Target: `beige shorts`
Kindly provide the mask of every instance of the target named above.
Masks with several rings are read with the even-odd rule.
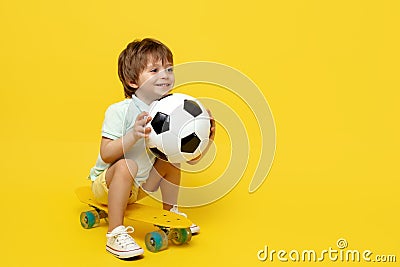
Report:
[[[96,180],[92,182],[92,191],[94,195],[96,201],[102,204],[108,205],[108,189],[106,181],[106,175],[107,169],[99,175],[96,179]],[[133,184],[128,204],[129,204],[133,203],[137,201],[139,189],[138,185],[135,182],[134,185]]]

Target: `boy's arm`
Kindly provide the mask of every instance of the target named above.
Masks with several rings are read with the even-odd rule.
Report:
[[[133,139],[133,135],[130,131],[124,137],[114,140],[104,137],[102,137],[100,147],[100,155],[102,159],[105,163],[113,163],[119,159],[123,157],[125,149],[126,149],[134,145],[137,141]]]
[[[100,148],[100,155],[102,159],[105,163],[113,163],[119,159],[123,158],[124,152],[130,149],[136,142],[142,138],[148,137],[151,130],[149,127],[145,128],[146,123],[151,120],[151,117],[148,117],[146,112],[141,112],[143,113],[139,114],[135,122],[133,129],[129,131],[122,137],[114,140],[104,137],[102,137]]]

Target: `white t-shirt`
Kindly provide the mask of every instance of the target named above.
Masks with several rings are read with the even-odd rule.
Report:
[[[105,117],[102,128],[102,136],[114,140],[118,139],[125,135],[128,131],[132,129],[138,115],[144,111],[149,112],[149,106],[138,98],[133,95],[131,99],[126,99],[109,106],[105,114]],[[134,146],[124,153],[125,158],[134,160],[138,166],[138,172],[134,180],[139,184],[140,184],[147,180],[150,171],[155,161],[155,156],[146,148],[144,139],[142,137]],[[111,165],[104,162],[99,154],[96,164],[90,171],[89,179],[93,181],[105,170]]]

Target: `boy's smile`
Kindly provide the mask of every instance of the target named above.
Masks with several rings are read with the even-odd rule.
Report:
[[[168,83],[158,83],[160,84],[155,84],[156,86],[163,87],[168,87],[172,84]]]
[[[131,86],[137,89],[135,95],[144,102],[148,104],[158,99],[164,95],[169,93],[172,89],[174,85],[175,79],[173,71],[173,65],[165,61],[163,65],[161,61],[149,63],[147,67],[140,73],[137,84],[132,84]]]

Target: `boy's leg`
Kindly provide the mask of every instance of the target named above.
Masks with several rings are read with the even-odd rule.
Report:
[[[134,180],[137,173],[137,165],[133,160],[120,159],[108,168],[106,175],[106,182],[109,190],[108,195],[108,216],[109,226],[108,231],[110,232],[118,226],[123,225],[124,215],[125,211],[131,192]]]
[[[181,215],[187,217],[186,214],[179,212],[177,208],[177,200],[178,196],[181,177],[180,165],[175,166],[170,163],[166,162],[162,160],[157,159],[153,167],[149,174],[149,177],[146,182],[142,185],[143,191],[153,192],[157,190],[160,186],[162,196],[163,204],[163,209],[171,211]],[[190,227],[192,234],[199,233],[200,227],[193,223]],[[144,195],[140,188],[138,195],[142,196]]]
[[[173,206],[177,204],[177,200],[179,191],[179,187],[181,178],[181,172],[179,168],[175,166],[168,162],[158,159],[157,158],[153,167],[149,174],[149,177],[146,182],[142,186],[145,191],[154,192],[160,187],[163,203],[163,210],[170,210]]]
[[[171,211],[181,215],[187,217],[186,214],[179,212],[177,206],[177,202],[181,177],[180,165],[175,166],[170,163],[157,159],[154,166],[150,172],[149,177],[146,182],[142,185],[143,191],[153,192],[157,190],[160,186],[162,196],[163,204],[163,209]],[[200,229],[199,225],[193,224],[189,227],[193,235],[194,234],[199,233]],[[144,196],[143,192],[139,191],[139,196]]]

